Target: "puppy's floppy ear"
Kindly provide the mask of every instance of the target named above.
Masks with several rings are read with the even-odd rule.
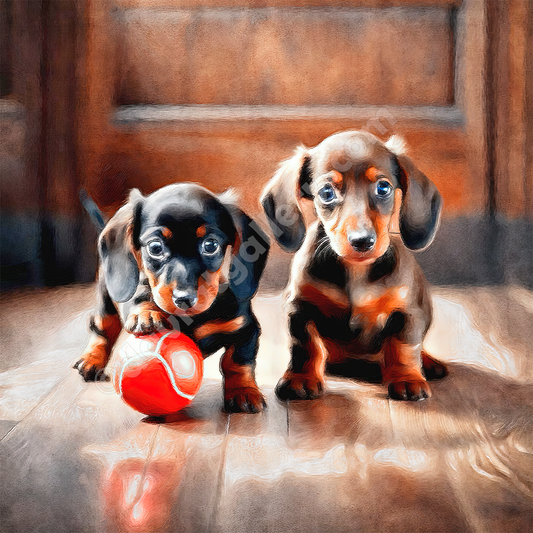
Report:
[[[230,288],[238,300],[243,301],[252,298],[257,290],[260,278],[265,266],[270,246],[269,239],[259,225],[245,213],[235,205],[235,199],[231,197],[231,193],[227,191],[219,196],[219,200],[224,203],[232,218],[235,229],[235,240],[233,244],[233,251],[229,273]]]
[[[400,231],[404,245],[413,250],[420,250],[428,246],[433,240],[437,230],[442,206],[442,197],[433,182],[418,169],[407,155],[400,154],[396,156],[400,167],[400,180],[403,193],[402,205],[400,211]]]
[[[135,252],[139,250],[139,220],[144,198],[138,189],[133,189],[130,194],[128,203],[119,209],[106,225],[100,236],[98,246],[105,283],[111,299],[117,302],[124,302],[129,300],[135,293],[139,280],[139,268]]]
[[[300,198],[312,198],[309,188],[310,179],[310,157],[308,149],[300,146],[292,158],[284,162],[267,185],[261,196],[261,204],[268,218],[269,224],[276,239],[282,248],[289,252],[295,252],[302,244],[305,236],[306,230],[302,213],[298,203]]]

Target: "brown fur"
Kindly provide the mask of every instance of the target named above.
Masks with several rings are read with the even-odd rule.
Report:
[[[349,357],[366,358],[380,362],[384,381],[392,398],[418,400],[431,395],[422,370],[430,377],[443,377],[446,372],[445,366],[421,352],[422,341],[431,321],[431,301],[426,280],[408,248],[419,249],[430,244],[437,227],[441,196],[429,179],[403,154],[396,154],[374,136],[361,132],[345,132],[328,138],[313,149],[300,148],[292,159],[284,163],[263,192],[262,203],[278,241],[288,251],[299,249],[294,258],[288,293],[292,340],[292,355],[290,367],[278,384],[277,391],[281,399],[314,398],[323,390],[323,368],[326,362],[339,362]],[[299,204],[307,198],[313,201],[318,220],[305,233]],[[292,210],[293,218],[290,224],[278,215],[283,204],[284,212]],[[395,235],[399,215],[401,239]]]
[[[215,320],[198,327],[195,331],[195,339],[199,340],[217,333],[225,333],[237,331],[242,328],[245,323],[245,317],[240,316],[228,321],[220,320]]]
[[[239,365],[234,362],[234,347],[229,347],[223,356],[221,362],[221,367],[224,378],[224,397],[225,403],[239,405],[241,411],[256,412],[261,411],[266,405],[265,400],[256,383],[254,375],[254,369],[247,365]]]

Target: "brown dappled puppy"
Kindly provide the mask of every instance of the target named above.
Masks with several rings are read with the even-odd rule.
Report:
[[[349,131],[330,136],[314,148],[299,148],[293,157],[283,164],[264,190],[261,201],[276,239],[285,251],[295,252],[288,291],[291,358],[289,367],[277,385],[276,392],[280,399],[313,399],[323,393],[325,365],[339,363],[351,358],[379,362],[383,381],[387,384],[390,397],[395,399],[420,400],[431,396],[427,380],[446,376],[446,367],[422,351],[422,342],[432,320],[431,300],[426,279],[410,250],[422,250],[432,242],[437,229],[442,203],[440,194],[434,185],[403,152],[403,147],[395,136],[385,143],[369,133],[358,131]],[[299,203],[303,200],[313,201],[318,220],[306,230]],[[391,224],[399,208],[400,234],[391,233]]]

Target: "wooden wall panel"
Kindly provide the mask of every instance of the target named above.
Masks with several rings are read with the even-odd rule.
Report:
[[[299,142],[311,146],[338,130],[365,127],[385,138],[396,132],[406,136],[415,162],[435,180],[445,199],[445,217],[484,212],[487,200],[485,177],[484,59],[485,55],[485,0],[405,2],[349,2],[320,2],[320,9],[307,0],[287,2],[292,8],[279,8],[276,0],[262,2],[167,0],[164,5],[145,0],[100,0],[90,2],[87,31],[86,110],[84,184],[110,214],[124,200],[127,189],[136,186],[147,192],[174,181],[197,181],[219,192],[230,185],[242,190],[246,203],[256,210],[258,193],[281,160],[289,156]]]
[[[97,200],[109,214],[113,212],[124,199],[126,190],[138,186],[145,194],[174,181],[189,181],[198,182],[216,192],[221,192],[230,187],[235,187],[240,191],[243,203],[251,213],[259,213],[258,193],[273,174],[280,162],[290,156],[297,145],[303,143],[311,147],[338,129],[363,128],[365,123],[314,122],[303,125],[300,121],[278,122],[265,121],[258,124],[234,124],[231,129],[223,125],[181,125],[175,129],[171,125],[151,127],[142,125],[121,130],[108,146],[108,154],[101,168],[100,178],[92,188]],[[444,131],[422,132],[405,127],[401,130],[391,128],[387,135],[401,131],[408,144],[410,154],[422,170],[434,180],[443,195],[447,216],[470,213],[474,204],[483,205],[482,188],[472,187],[468,176],[473,172],[464,150],[464,137],[460,131]]]
[[[163,2],[160,0],[114,0],[114,6],[125,8],[150,8],[167,9],[171,8],[226,7],[285,7],[289,6],[298,7],[365,7],[384,8],[393,6],[402,7],[414,6],[419,7],[431,6],[445,7],[460,6],[464,0],[166,0]]]
[[[493,61],[492,76],[489,88],[490,129],[491,133],[493,157],[493,210],[498,213],[513,218],[533,215],[533,35],[533,3],[520,0],[512,0],[503,4],[499,3],[491,4],[489,12],[489,20],[491,31],[491,49]]]
[[[0,166],[0,204],[3,214],[14,212],[34,215],[38,214],[40,202],[38,180],[39,140],[41,124],[40,117],[41,96],[38,76],[41,58],[41,41],[37,38],[41,32],[39,7],[35,2],[11,1],[3,0],[1,7],[3,13],[4,25],[1,29],[5,47],[1,51],[3,66],[2,74],[5,94],[3,96],[0,109],[0,126],[2,130]]]
[[[257,214],[259,191],[277,166],[301,142],[311,146],[338,130],[364,127],[384,138],[395,132],[406,136],[413,159],[436,183],[444,196],[444,221],[425,266],[441,281],[501,282],[508,268],[496,257],[507,257],[509,241],[525,256],[524,231],[517,237],[504,232],[491,215],[522,216],[533,213],[532,117],[533,87],[532,4],[526,0],[512,0],[500,3],[484,0],[88,0],[84,110],[82,115],[83,183],[110,215],[124,199],[128,188],[138,186],[146,193],[173,181],[196,181],[218,192],[231,185],[241,191],[245,208]],[[274,246],[270,264],[278,263],[283,254]]]
[[[120,104],[276,104],[293,105],[340,104],[445,105],[453,102],[453,37],[449,10],[432,8],[348,9],[253,9],[151,10],[144,9],[124,10],[118,14],[122,72],[119,99]]]

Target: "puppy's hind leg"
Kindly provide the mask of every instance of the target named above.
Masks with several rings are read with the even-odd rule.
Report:
[[[98,303],[96,311],[90,320],[90,324],[91,336],[82,356],[74,366],[86,381],[100,380],[104,380],[108,379],[103,372],[108,361],[112,349],[121,331],[122,327],[118,312],[105,287],[104,281],[99,281],[98,288]]]
[[[441,379],[445,377],[448,373],[446,366],[442,363],[438,361],[428,354],[423,351],[421,352],[422,368],[426,379],[431,380]]]

